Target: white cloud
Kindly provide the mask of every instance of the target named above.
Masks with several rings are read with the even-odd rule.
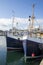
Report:
[[[28,18],[19,18],[15,17],[14,22],[15,25],[13,26],[16,26],[19,30],[19,28],[22,29],[26,29],[26,28],[28,24],[27,21],[28,23]]]
[[[13,26],[14,26],[19,29],[26,29],[28,27],[29,23],[28,18],[18,18],[16,17],[14,18],[14,22]],[[8,30],[13,27],[12,26],[13,19],[11,17],[10,19],[6,18],[1,18],[0,21],[0,31],[1,29],[4,30]],[[39,25],[42,27],[43,27],[43,19],[37,19],[36,21],[35,19],[36,25],[36,26]]]
[[[11,23],[11,19],[3,18],[1,18],[0,21],[0,30],[8,30],[10,27]]]

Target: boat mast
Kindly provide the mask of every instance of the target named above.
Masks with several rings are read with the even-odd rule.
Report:
[[[30,35],[32,38],[32,31],[34,27],[33,24],[34,26],[34,17],[35,19],[34,12],[34,7],[35,5],[33,3],[32,8],[32,16],[29,16],[29,22],[30,20],[29,29]]]
[[[12,11],[13,15],[12,24],[12,33],[13,35],[13,30],[14,18],[14,11]]]
[[[34,21],[35,16],[34,15],[34,7],[35,5],[33,3],[32,8],[32,20],[31,29],[33,29]]]
[[[30,20],[29,29],[31,33],[32,31],[34,27],[33,28],[34,22],[34,17],[35,19],[34,12],[34,7],[35,5],[33,3],[32,8],[32,16],[29,16],[29,22]]]

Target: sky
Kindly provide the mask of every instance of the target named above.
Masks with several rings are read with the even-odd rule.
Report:
[[[14,17],[23,18],[29,18],[27,17],[32,16],[32,4],[35,4],[34,11],[35,19],[39,19],[43,19],[43,0],[0,0],[0,19],[2,19],[4,24],[4,22],[7,23],[5,22],[9,20],[5,20],[7,19],[11,19],[14,15]],[[1,20],[0,23],[1,25]],[[4,19],[4,20],[3,21],[3,19]],[[24,21],[24,20],[23,19],[23,21]],[[9,23],[10,23],[11,22],[9,22]],[[8,23],[7,24],[8,26]],[[19,27],[20,27],[20,26],[19,25]],[[43,20],[42,20],[42,21],[43,21]]]
[[[0,18],[9,18],[13,16],[11,15],[17,16],[15,17],[20,17],[27,18],[27,17],[32,15],[32,5],[34,2],[35,6],[34,11],[35,9],[34,13],[36,18],[43,18],[43,0],[0,0]],[[14,12],[13,13],[13,11],[14,11]]]

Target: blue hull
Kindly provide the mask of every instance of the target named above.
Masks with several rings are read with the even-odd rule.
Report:
[[[35,56],[38,56],[43,55],[43,49],[42,45],[43,45],[42,43],[38,43],[30,40],[24,40],[23,45],[24,50],[24,54],[26,54],[26,56],[32,56],[33,52]]]
[[[17,48],[22,49],[23,49],[23,47],[22,40],[12,38],[8,37],[7,38],[7,47],[11,49],[12,47],[12,49],[16,48],[19,49]]]

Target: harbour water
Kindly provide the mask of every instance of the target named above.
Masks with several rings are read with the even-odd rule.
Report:
[[[40,65],[40,64],[43,59],[42,58],[32,59],[28,59],[26,63],[25,63],[24,59],[24,55],[23,52],[15,51],[8,51],[7,54],[7,65]]]
[[[6,40],[6,36],[0,36],[0,65],[6,65],[6,63],[7,51]]]

